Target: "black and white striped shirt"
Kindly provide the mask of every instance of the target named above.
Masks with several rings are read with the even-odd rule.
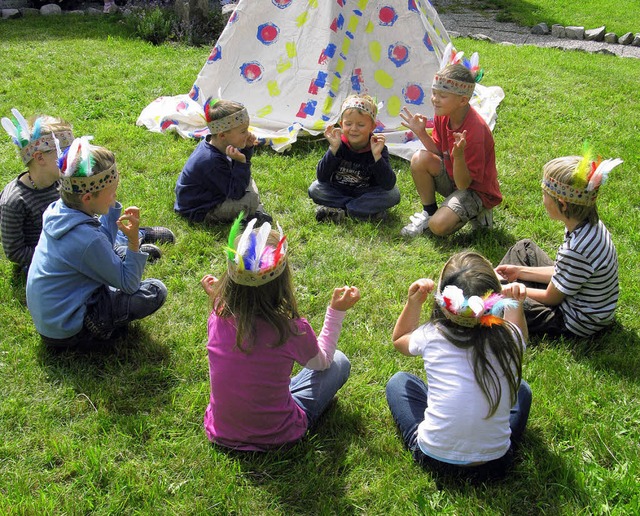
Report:
[[[0,195],[0,233],[4,252],[9,260],[18,264],[23,267],[29,267],[42,230],[42,216],[46,208],[60,197],[57,182],[45,189],[33,189],[28,187],[20,181],[23,172],[19,177],[8,183]]]
[[[564,241],[557,254],[554,273],[551,279],[555,287],[566,296],[560,305],[568,330],[579,336],[589,336],[608,325],[613,319],[619,295],[617,253],[609,232],[600,220],[595,226],[585,222],[570,233],[566,232]]]

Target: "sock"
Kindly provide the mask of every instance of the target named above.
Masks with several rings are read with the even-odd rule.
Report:
[[[423,210],[430,216],[432,216],[437,211],[438,207],[437,208],[437,203],[432,203],[428,205],[423,205]]]

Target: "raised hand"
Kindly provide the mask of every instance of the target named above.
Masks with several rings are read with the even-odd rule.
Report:
[[[325,138],[328,140],[330,149],[335,156],[340,146],[341,142],[342,131],[339,127],[331,126],[326,126],[324,133]]]
[[[378,161],[380,158],[386,142],[386,139],[384,135],[379,133],[375,133],[371,136],[370,143],[371,147],[371,151],[374,157],[375,161]]]
[[[231,145],[230,145],[226,147],[226,155],[232,159],[239,162],[244,163],[246,163],[246,157],[240,150],[235,147]]]
[[[138,242],[139,238],[140,210],[138,207],[132,206],[124,209],[122,214],[116,222],[118,229],[122,231],[130,242]]]
[[[353,286],[346,286],[334,289],[330,303],[331,308],[341,311],[345,311],[354,306],[360,299],[360,293],[358,288]]]
[[[423,115],[418,113],[414,114],[405,106],[403,108],[403,112],[400,112],[399,115],[403,120],[402,125],[410,129],[413,133],[417,134],[426,130],[426,125],[428,118]]]
[[[417,304],[421,305],[425,303],[427,299],[429,294],[434,290],[435,284],[433,280],[425,278],[420,278],[411,284],[408,290],[408,294],[407,303]]]

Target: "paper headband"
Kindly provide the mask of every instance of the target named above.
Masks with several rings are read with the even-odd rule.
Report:
[[[266,222],[257,230],[253,231],[257,218],[252,219],[247,225],[242,235],[238,238],[244,213],[241,212],[231,228],[228,240],[228,246],[226,250],[229,277],[237,284],[248,286],[261,286],[279,277],[286,268],[287,260],[287,243],[281,227],[277,225],[279,234],[277,247],[270,245],[266,242],[272,232],[270,223]]]
[[[63,153],[59,160],[59,165],[62,175],[60,183],[63,191],[76,194],[81,194],[97,192],[118,181],[118,173],[115,162],[107,169],[97,173],[93,173],[93,165],[94,159],[91,155],[90,148],[90,140],[94,137],[88,136],[83,136],[74,140],[68,150]]]
[[[18,147],[22,161],[26,166],[31,160],[35,152],[39,151],[44,152],[56,150],[59,146],[63,148],[70,146],[73,139],[73,134],[71,130],[60,131],[56,136],[52,132],[42,134],[41,126],[43,119],[42,117],[37,118],[33,125],[33,130],[30,131],[28,124],[22,115],[16,108],[12,108],[12,113],[14,117],[14,121],[4,116],[1,121],[2,126],[12,139],[14,144]],[[56,144],[56,138],[59,142]]]
[[[495,325],[501,325],[505,322],[501,316],[505,308],[513,308],[517,306],[517,302],[509,298],[504,298],[501,294],[495,293],[488,294],[483,297],[475,296],[466,299],[462,289],[453,285],[447,285],[441,293],[436,294],[435,299],[438,305],[447,319],[460,326],[470,328],[480,325],[488,327]]]
[[[591,153],[587,152],[577,167],[572,177],[572,185],[561,182],[554,178],[550,177],[549,173],[544,174],[541,185],[543,190],[548,194],[556,199],[560,199],[572,204],[584,206],[592,206],[596,205],[599,188],[607,180],[609,172],[614,168],[624,162],[620,158],[593,161],[589,158]]]
[[[344,112],[349,109],[358,109],[369,115],[375,124],[378,108],[371,100],[361,97],[355,96],[351,96],[346,99],[342,104],[340,117],[341,119]]]
[[[482,79],[484,72],[479,67],[479,57],[477,53],[472,54],[471,59],[464,58],[464,52],[457,52],[451,43],[447,43],[440,64],[441,69],[439,73],[435,74],[432,85],[432,89],[443,91],[463,96],[472,97],[475,88],[475,84],[448,78],[443,78],[441,74],[443,69],[449,65],[459,64],[465,66],[470,72],[476,83]]]
[[[249,124],[250,118],[247,109],[244,107],[238,111],[222,118],[214,120],[209,120],[209,112],[210,106],[216,103],[217,99],[208,98],[203,107],[205,120],[210,131],[214,135],[219,133],[228,131],[237,127]]]

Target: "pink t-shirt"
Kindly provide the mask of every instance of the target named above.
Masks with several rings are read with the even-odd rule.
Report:
[[[208,327],[209,340],[207,345],[210,377],[210,402],[205,412],[204,425],[208,438],[213,442],[239,450],[263,450],[299,440],[305,434],[307,427],[307,417],[303,410],[293,401],[289,388],[294,362],[304,365],[320,352],[315,333],[304,318],[293,321],[297,335],[293,335],[280,347],[269,347],[267,343],[276,342],[276,334],[271,326],[258,320],[256,332],[259,338],[250,353],[244,353],[235,347],[236,330],[232,319],[221,318],[213,313],[209,316]]]
[[[453,163],[451,155],[455,140],[453,134],[454,132],[461,133],[466,130],[466,146],[464,151],[465,161],[471,175],[472,182],[469,188],[477,193],[481,199],[485,208],[490,209],[500,204],[502,198],[497,177],[497,172],[495,158],[494,140],[490,128],[472,106],[467,113],[462,125],[453,132],[449,127],[449,116],[435,116],[432,139],[442,154],[447,173],[453,180]]]

